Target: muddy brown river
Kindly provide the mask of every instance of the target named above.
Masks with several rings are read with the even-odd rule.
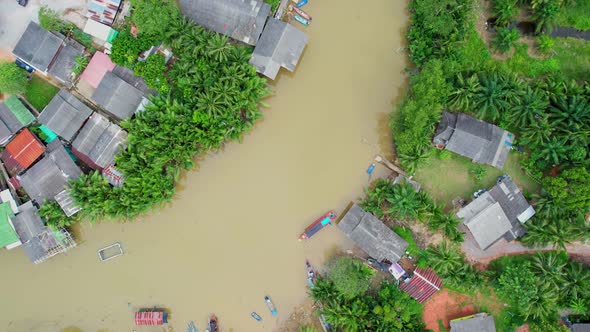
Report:
[[[314,18],[307,31],[310,41],[295,74],[282,73],[271,86],[276,96],[267,99],[263,118],[241,143],[231,143],[218,153],[204,157],[199,168],[184,175],[177,194],[171,204],[131,223],[84,224],[78,232],[79,247],[39,265],[29,263],[22,249],[0,251],[1,280],[0,331],[69,332],[169,331],[163,328],[133,327],[133,311],[140,307],[160,306],[170,309],[170,331],[186,331],[186,322],[192,319],[203,332],[209,313],[217,313],[223,331],[277,331],[279,325],[306,296],[305,258],[317,266],[342,246],[344,239],[335,226],[325,229],[303,244],[296,239],[308,224],[331,208],[340,212],[350,201],[358,198],[369,181],[366,171],[375,153],[391,156],[391,138],[387,128],[388,116],[404,89],[406,57],[402,50],[407,17],[405,1],[374,0],[369,3],[327,0],[312,0],[305,8]],[[106,262],[99,262],[97,249],[118,241],[125,248],[125,255]],[[268,293],[278,307],[278,317],[271,317],[262,300]],[[253,310],[264,318],[260,324],[249,316]],[[384,176],[387,171],[379,165],[372,176]]]

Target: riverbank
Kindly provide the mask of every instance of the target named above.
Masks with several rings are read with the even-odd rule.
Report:
[[[0,327],[7,332],[53,332],[71,326],[87,331],[132,331],[132,312],[136,307],[161,305],[171,310],[170,326],[181,331],[189,320],[194,320],[200,330],[211,311],[217,314],[224,331],[273,331],[306,297],[304,261],[308,257],[317,267],[343,244],[339,230],[328,228],[306,243],[297,243],[297,237],[308,224],[329,209],[341,210],[369,183],[365,170],[375,154],[391,155],[391,139],[387,125],[392,106],[405,86],[406,56],[394,51],[404,46],[403,32],[407,23],[405,4],[378,0],[378,13],[370,8],[342,6],[333,1],[314,1],[306,6],[314,17],[313,25],[305,29],[310,41],[295,74],[281,73],[271,88],[275,95],[264,101],[270,106],[263,110],[265,116],[245,138],[242,143],[230,143],[218,153],[211,153],[200,161],[199,170],[185,173],[181,178],[176,196],[170,204],[132,223],[115,223],[83,224],[78,232],[82,241],[76,250],[38,266],[31,266],[21,252],[2,252],[0,264],[11,267],[0,288],[6,298],[23,299],[1,305]],[[116,241],[122,242],[126,254],[103,264],[98,261],[96,250]],[[279,310],[278,320],[271,319],[262,299],[265,294],[271,295]],[[255,322],[248,314],[257,310],[263,317],[263,324]],[[377,168],[373,177],[385,175],[383,168]]]

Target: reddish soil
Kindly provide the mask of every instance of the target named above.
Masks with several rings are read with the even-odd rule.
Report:
[[[449,321],[455,319],[477,313],[476,308],[472,299],[464,295],[458,294],[445,289],[436,294],[425,303],[423,317],[424,321],[426,324],[426,328],[436,332],[440,332],[438,321],[441,320],[444,326],[448,329],[450,328]]]

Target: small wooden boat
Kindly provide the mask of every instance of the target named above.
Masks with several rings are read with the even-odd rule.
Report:
[[[266,295],[264,299],[267,306],[272,315],[275,316],[277,315],[277,311],[275,306],[270,297]]]
[[[310,22],[298,14],[294,14],[293,16],[295,19],[295,20],[304,25],[307,26],[311,23]]]
[[[163,325],[168,323],[167,319],[168,317],[168,313],[158,309],[143,309],[135,313],[134,321],[136,326],[155,325]]]
[[[123,251],[122,247],[120,243],[116,242],[116,243],[100,249],[96,252],[98,252],[99,259],[102,261],[106,261],[119,256],[123,255]]]
[[[309,260],[306,260],[307,281],[307,282],[311,289],[312,288],[313,288],[315,283],[316,277],[316,273],[310,263]]]
[[[289,4],[288,9],[289,11],[293,11],[297,14],[304,18],[308,21],[312,21],[312,17],[303,10],[291,4]]]
[[[208,329],[209,332],[219,332],[218,320],[215,314],[212,314],[209,320]]]
[[[260,322],[261,320],[262,322],[262,317],[255,312],[252,312],[251,315],[251,317]]]
[[[304,232],[300,235],[299,240],[300,241],[310,238],[326,226],[336,219],[336,214],[334,210],[331,210],[319,218],[306,228]]]
[[[301,7],[302,7],[308,3],[308,0],[301,0],[297,2],[296,7],[300,8]]]

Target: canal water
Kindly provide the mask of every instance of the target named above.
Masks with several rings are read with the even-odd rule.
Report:
[[[359,198],[369,181],[366,170],[375,154],[391,155],[391,138],[387,128],[388,116],[404,89],[406,57],[402,50],[407,17],[405,1],[375,0],[368,3],[330,0],[312,0],[305,8],[313,17],[313,24],[305,30],[309,37],[309,44],[295,74],[282,73],[272,85],[274,96],[266,100],[265,118],[239,143],[230,143],[221,152],[202,157],[199,169],[186,174],[172,203],[135,222],[83,225],[79,231],[80,245],[70,252],[39,265],[30,264],[21,249],[0,252],[1,280],[0,331],[74,332],[164,331],[160,328],[133,327],[133,310],[157,305],[171,310],[170,325],[174,331],[185,331],[187,321],[193,320],[202,332],[209,314],[217,313],[223,331],[277,331],[280,323],[306,296],[304,261],[307,257],[317,266],[342,246],[344,239],[336,227],[330,227],[303,244],[296,239],[308,224],[331,208],[341,212],[350,201]],[[98,262],[97,249],[118,241],[125,248],[125,255],[106,262]],[[278,307],[278,317],[271,317],[262,300],[268,293]],[[249,317],[252,310],[264,317],[261,324]],[[388,173],[379,165],[373,174],[374,178]]]

